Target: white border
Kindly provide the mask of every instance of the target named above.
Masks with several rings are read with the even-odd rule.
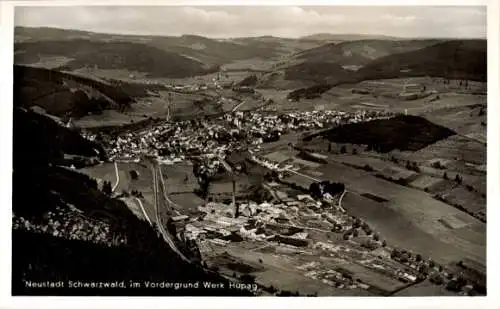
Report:
[[[84,308],[133,308],[158,307],[163,304],[173,308],[233,308],[237,306],[281,308],[331,307],[388,308],[430,308],[446,307],[457,308],[481,308],[498,307],[500,286],[499,284],[500,270],[496,262],[500,260],[498,247],[495,236],[499,234],[499,210],[497,204],[499,200],[499,144],[500,140],[498,116],[500,102],[499,89],[500,82],[499,77],[499,7],[497,0],[467,1],[422,0],[418,1],[377,1],[373,0],[329,1],[290,1],[270,0],[262,1],[225,0],[219,1],[201,0],[181,1],[177,0],[165,1],[140,0],[118,1],[88,0],[30,1],[4,2],[0,1],[0,21],[1,25],[0,40],[0,70],[1,74],[0,85],[0,127],[1,141],[5,147],[1,155],[0,207],[0,298],[0,307],[43,308],[65,308],[69,307]],[[487,151],[488,167],[487,183],[488,193],[487,225],[488,239],[487,253],[488,285],[488,296],[479,298],[431,297],[392,298],[338,297],[333,299],[324,297],[314,298],[230,298],[180,297],[167,299],[151,297],[139,298],[111,297],[107,298],[91,297],[10,297],[11,241],[12,149],[12,106],[13,16],[14,6],[127,5],[141,6],[150,5],[168,5],[300,5],[304,6],[319,5],[475,5],[488,5],[488,147]]]

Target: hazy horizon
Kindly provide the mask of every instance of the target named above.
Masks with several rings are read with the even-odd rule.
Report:
[[[15,27],[52,28],[121,35],[166,36],[197,35],[217,39],[270,36],[286,38],[296,38],[316,34],[386,36],[405,39],[412,38],[449,38],[486,39],[486,6],[480,6],[343,6],[304,6],[300,7],[284,6],[186,6],[137,7],[117,6],[74,6],[72,7],[17,7],[15,13]]]

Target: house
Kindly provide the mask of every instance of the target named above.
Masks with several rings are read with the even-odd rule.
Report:
[[[304,195],[297,195],[297,199],[300,201],[307,200],[314,201],[314,200],[311,196],[307,194],[302,194]]]
[[[180,216],[176,216],[171,218],[173,222],[185,221],[185,220],[189,219],[189,216],[185,215],[178,215]]]
[[[417,279],[417,277],[413,275],[409,274],[405,272],[403,274],[402,272],[402,277],[412,282],[415,282]]]
[[[425,90],[425,86],[418,84],[413,83],[411,84],[405,84],[403,87],[403,92],[410,93],[421,92]]]
[[[214,239],[209,239],[210,242],[214,244],[222,246],[226,246],[226,245],[231,242],[229,241],[224,240],[216,238]]]

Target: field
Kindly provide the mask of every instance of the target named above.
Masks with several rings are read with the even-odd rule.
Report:
[[[288,145],[289,143],[296,144],[300,137],[301,136],[297,133],[289,133],[281,135],[279,140],[274,142],[266,143],[259,145],[261,149],[260,150],[262,153],[270,151],[282,150],[286,149],[287,151],[289,147]]]
[[[469,256],[477,254],[481,256],[481,252],[475,252],[476,247],[482,247],[473,243],[465,242],[465,248],[462,248],[463,241],[449,243],[439,234],[431,234],[431,232],[424,229],[410,217],[390,206],[390,203],[378,203],[349,191],[344,197],[342,205],[349,213],[358,217],[362,218],[375,230],[381,234],[381,238],[386,239],[388,243],[398,247],[428,256],[443,264],[451,263],[461,259],[465,256]],[[485,252],[484,245],[483,249],[482,257],[478,255],[477,259],[484,261]],[[470,227],[464,227],[468,234],[471,231]],[[443,229],[446,227],[437,221],[435,223],[441,225]]]
[[[39,58],[38,62],[30,63],[29,62],[29,66],[53,69],[63,66],[72,60],[74,59],[62,56],[46,56],[40,55]]]
[[[485,262],[485,247],[462,239],[444,226],[438,220],[446,216],[457,214],[464,215],[468,224],[468,230],[482,230],[484,234],[485,225],[478,220],[449,205],[436,200],[426,193],[418,190],[402,186],[377,178],[366,172],[335,163],[331,163],[320,168],[324,174],[323,179],[344,182],[350,192],[344,197],[343,206],[349,211],[375,225],[385,237],[391,237],[395,243],[403,247],[430,255],[436,259],[447,263],[459,260],[469,255],[472,259]],[[390,201],[385,203],[378,203],[358,195],[368,193],[382,196]]]
[[[143,114],[139,114],[131,112],[123,113],[113,110],[106,110],[99,114],[90,115],[74,120],[75,126],[82,128],[89,128],[102,127],[104,122],[108,126],[118,126],[140,121],[146,119]]]
[[[198,182],[196,178],[193,173],[193,169],[192,165],[187,164],[161,165],[162,173],[168,194],[191,193],[198,187]]]
[[[407,296],[413,297],[424,296],[456,296],[456,294],[445,289],[445,287],[436,285],[428,280],[424,280],[426,281],[421,282],[409,287],[402,290],[394,294],[394,296],[404,297]]]
[[[409,184],[409,186],[417,188],[422,190],[427,189],[438,186],[440,183],[444,181],[442,178],[439,178],[426,175],[419,175],[416,179]]]
[[[446,108],[459,110],[466,106],[486,103],[486,83],[469,81],[469,88],[460,87],[458,80],[450,80],[450,84],[444,84],[442,78],[418,77],[410,77],[406,78],[384,79],[354,83],[340,84],[327,91],[319,98],[311,100],[303,99],[298,102],[288,102],[281,90],[265,89],[259,90],[275,100],[273,107],[284,110],[291,109],[303,110],[308,109],[334,109],[346,111],[363,110],[385,110],[393,112],[398,112],[419,115],[428,115]],[[437,93],[428,97],[409,101],[403,100],[397,97],[404,90],[404,85],[414,83],[424,85],[427,91],[433,91]],[[303,87],[312,86],[303,81],[300,85],[298,81],[292,81],[298,84],[290,89],[295,89]],[[446,125],[446,122],[437,121],[438,124]],[[355,90],[368,91],[364,94]],[[478,126],[481,121],[474,121]],[[277,87],[280,83],[275,83]],[[438,95],[439,99],[435,100]]]
[[[190,215],[194,215],[198,214],[198,206],[199,206],[205,203],[205,201],[193,193],[178,193],[174,194],[170,194],[169,197],[176,205],[173,207],[182,214]]]
[[[402,288],[407,285],[399,281],[377,273],[373,271],[355,263],[346,261],[345,263],[339,263],[342,268],[347,270],[353,273],[355,278],[359,278],[363,282],[387,292],[392,292],[398,289]]]
[[[311,183],[314,182],[314,181],[308,178],[300,176],[295,174],[292,174],[283,179],[284,182],[291,184],[295,184],[305,189],[308,189]]]
[[[297,165],[306,168],[310,168],[312,169],[317,168],[321,166],[321,164],[305,160],[298,158],[293,158],[292,164]]]
[[[264,59],[253,58],[255,59],[247,59],[243,60],[235,61],[231,63],[223,65],[222,70],[229,72],[237,71],[248,72],[263,72],[268,71],[272,68],[273,62],[268,60]]]
[[[459,95],[452,96],[451,95],[442,99],[447,103],[442,103],[445,107],[440,109],[436,109],[425,115],[428,119],[438,124],[448,127],[461,134],[466,135],[471,133],[475,134],[482,133],[484,136],[486,133],[486,126],[481,125],[481,121],[486,121],[487,116],[485,112],[481,114],[481,110],[486,108],[486,96]]]
[[[445,200],[451,204],[464,206],[463,207],[471,212],[475,212],[486,209],[486,201],[484,197],[479,197],[476,193],[468,191],[465,187],[457,187],[445,193],[443,197]]]
[[[318,280],[306,277],[304,272],[297,267],[311,260],[307,255],[299,254],[291,255],[283,253],[279,254],[273,250],[272,253],[262,252],[266,250],[248,250],[243,243],[232,243],[222,247],[213,247],[216,254],[221,255],[228,254],[232,257],[245,264],[250,265],[260,270],[253,273],[256,277],[256,282],[267,287],[271,285],[280,290],[297,291],[302,295],[317,292],[319,296],[373,296],[373,294],[359,288],[351,290],[339,289],[330,286]],[[224,266],[225,262],[223,258],[219,266]],[[231,275],[233,270],[227,270]],[[215,263],[219,258],[214,258]]]
[[[153,205],[154,203],[154,198],[152,190],[153,180],[150,167],[142,163],[127,163],[117,162],[119,181],[114,192],[118,194],[125,192],[129,193],[133,190],[141,192],[143,196],[140,200],[148,217],[153,220],[155,213]],[[110,181],[113,188],[116,183],[116,171],[113,163],[106,163],[78,170],[94,178]],[[130,197],[124,199],[126,204],[134,214],[136,214],[140,219],[144,219],[144,215],[136,198]],[[135,170],[138,174],[138,179],[132,179],[130,172]]]
[[[281,151],[277,151],[264,155],[265,158],[273,162],[280,163],[290,159],[295,156],[297,152],[296,151],[286,150],[279,150]]]
[[[414,161],[426,161],[435,159],[439,159],[457,161],[461,161],[479,165],[486,164],[486,145],[477,141],[461,136],[451,136],[449,138],[439,141],[416,152],[409,156],[410,159],[414,159]]]

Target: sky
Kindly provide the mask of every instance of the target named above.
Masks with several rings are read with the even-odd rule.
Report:
[[[121,34],[154,35],[176,36],[186,34],[191,34],[217,38],[257,36],[270,35],[284,37],[298,37],[318,33],[387,35],[401,37],[477,38],[486,38],[486,7],[476,6],[318,6],[198,6],[141,6],[74,6],[70,7],[17,7],[15,11],[15,26],[51,27]]]

